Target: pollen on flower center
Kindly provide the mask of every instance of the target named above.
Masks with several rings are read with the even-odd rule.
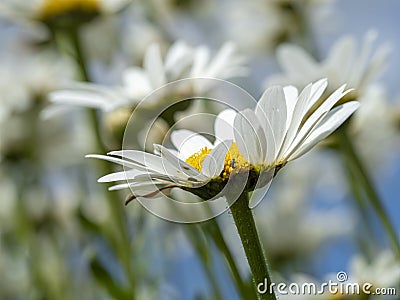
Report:
[[[226,155],[225,160],[223,174],[222,173],[223,178],[227,178],[229,177],[231,173],[237,173],[241,171],[242,170],[249,170],[251,165],[250,164],[243,156],[239,150],[237,145],[234,141],[231,146]]]
[[[39,13],[42,18],[54,17],[58,15],[65,14],[73,12],[79,12],[92,13],[98,12],[99,8],[99,0],[44,0],[40,9]]]
[[[233,173],[237,173],[243,170],[249,170],[250,166],[251,166],[249,162],[244,158],[240,152],[236,143],[234,142],[231,146],[227,153],[225,158],[224,167],[223,171],[221,175],[223,178],[227,178]],[[202,170],[202,165],[204,160],[211,151],[212,150],[206,147],[201,149],[186,159],[186,162],[201,172]]]
[[[201,172],[202,170],[202,165],[204,160],[211,151],[211,149],[204,147],[197,152],[193,154],[188,158],[186,160],[187,163]]]

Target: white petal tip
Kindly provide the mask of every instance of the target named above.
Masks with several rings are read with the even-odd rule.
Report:
[[[249,201],[248,207],[251,209],[253,209],[260,203],[262,199],[259,199],[255,197],[251,197]]]
[[[108,155],[113,155],[120,156],[121,151],[111,151],[106,154]]]
[[[320,79],[315,81],[313,84],[322,83],[327,83],[328,82],[328,78],[322,78]]]

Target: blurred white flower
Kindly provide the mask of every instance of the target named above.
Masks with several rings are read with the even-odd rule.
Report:
[[[171,46],[163,60],[159,44],[152,44],[147,50],[143,62],[143,68],[139,67],[132,67],[125,70],[122,75],[122,85],[117,87],[108,87],[91,84],[76,84],[69,88],[60,90],[55,92],[50,95],[50,99],[54,103],[66,105],[76,105],[86,107],[98,108],[106,111],[110,111],[122,107],[131,107],[137,104],[152,92],[168,83],[181,79],[190,77],[226,79],[243,74],[246,69],[242,66],[243,58],[235,53],[235,48],[233,44],[227,42],[211,60],[210,55],[210,50],[202,45],[194,48],[181,41],[177,41]],[[143,103],[143,107],[153,108],[158,105],[152,101],[147,101]],[[191,86],[187,87],[193,89],[193,88],[202,89],[202,86]],[[169,101],[164,99],[157,99],[157,101]]]
[[[372,284],[374,288],[378,288],[397,287],[400,280],[400,263],[393,253],[388,250],[381,252],[370,261],[369,261],[364,257],[360,255],[353,256],[349,266],[348,282],[368,283],[367,282]]]
[[[222,34],[235,41],[242,50],[249,51],[263,51],[273,49],[285,27],[286,23],[281,23],[279,8],[271,1],[253,0],[251,1],[219,1],[217,12],[224,11],[224,18],[219,18]]]
[[[297,295],[293,295],[289,293],[287,295],[279,294],[279,299],[309,299],[332,300],[342,299],[351,300],[357,300],[366,298],[374,300],[386,298],[391,295],[375,295],[375,288],[397,288],[400,280],[400,264],[391,251],[385,251],[381,252],[370,261],[367,261],[361,254],[357,254],[350,260],[348,272],[341,271],[337,273],[328,274],[322,282],[310,276],[303,274],[296,274],[291,277],[291,281],[286,284],[295,283],[301,287],[304,284],[313,284],[317,288],[316,291],[321,291],[322,285],[331,281],[338,284],[336,293],[332,293],[336,288],[329,290],[328,285],[324,287],[324,293],[319,293],[315,295],[309,294]],[[371,294],[368,295],[363,293],[363,285],[367,283],[371,285],[365,286]],[[339,273],[345,276],[346,280],[342,282],[338,280]],[[349,288],[346,294],[346,284],[352,285],[354,289]],[[358,293],[353,284],[359,284],[359,291]],[[341,282],[344,284],[342,293],[339,287]]]
[[[236,0],[218,1],[215,12],[224,11],[224,18],[217,18],[221,29],[221,34],[231,39],[243,50],[247,52],[264,54],[270,52],[277,46],[284,41],[301,39],[303,33],[301,28],[304,26],[303,22],[307,22],[309,27],[322,31],[331,25],[328,20],[334,20],[334,18],[326,18],[332,14],[331,0],[319,1],[297,0],[273,0],[269,1],[259,0],[240,1]],[[317,78],[310,78],[309,83]]]
[[[3,0],[0,6],[1,15],[8,17],[13,20],[15,18],[21,20],[25,19],[35,21],[40,21],[70,13],[113,13],[132,0],[34,0],[27,2],[23,0]]]
[[[390,161],[390,157],[396,154],[400,143],[396,121],[395,114],[397,110],[395,104],[390,101],[385,90],[381,85],[373,84],[368,87],[363,95],[358,99],[362,104],[360,108],[351,120],[351,131],[358,150],[361,155],[366,158],[365,160],[369,165],[375,169],[380,166],[385,166],[384,161]]]
[[[54,38],[55,29],[68,29],[64,32],[72,32],[80,25],[91,21],[101,15],[108,15],[116,13],[128,5],[133,0],[33,0],[29,1],[19,0],[2,0],[0,3],[0,19],[5,19],[17,25],[27,33],[31,39],[38,41],[47,41]]]
[[[158,43],[158,44],[162,45],[164,40],[162,33],[159,30],[156,25],[152,23],[143,16],[143,12],[137,9],[137,7],[132,5],[126,12],[122,17],[125,17],[126,20],[123,27],[121,28],[120,33],[122,37],[121,41],[121,47],[126,57],[132,58],[138,60],[144,57],[147,49],[152,44]]]
[[[387,45],[379,47],[375,52],[372,52],[372,45],[376,37],[376,33],[371,31],[366,34],[362,46],[357,47],[356,39],[348,36],[340,38],[331,49],[326,59],[319,62],[302,48],[298,46],[290,44],[286,44],[279,47],[277,51],[277,58],[279,63],[283,70],[283,74],[271,76],[267,81],[267,85],[276,84],[292,84],[299,88],[303,88],[307,83],[327,76],[330,84],[328,94],[345,83],[351,88],[355,89],[351,95],[359,96],[363,94],[368,86],[382,71],[385,65],[389,50]]]
[[[69,154],[73,146],[83,142],[74,143],[69,134],[60,134],[61,130],[65,129],[65,119],[64,123],[58,119],[43,123],[38,119],[40,109],[45,105],[47,92],[60,87],[73,78],[74,70],[71,63],[67,60],[61,59],[53,53],[45,51],[40,53],[28,51],[26,52],[8,53],[0,58],[0,87],[1,91],[0,98],[0,156],[14,153],[29,152],[29,147],[34,145],[30,144],[34,139],[36,143],[40,143],[43,156],[50,165],[55,153],[59,160],[60,150],[66,155],[66,144],[70,145]],[[49,142],[53,143],[51,147],[45,147]],[[86,131],[79,130],[81,135]]]
[[[13,113],[19,113],[29,108],[35,100],[45,97],[47,93],[53,89],[58,88],[73,78],[74,70],[68,60],[62,59],[50,52],[46,52],[36,53],[32,52],[26,53],[16,53],[15,56],[12,52],[0,58],[0,90],[2,91],[0,97],[0,122],[3,121]]]
[[[354,255],[351,259],[346,274],[345,272],[346,279],[344,283],[355,284],[359,284],[360,288],[360,293],[358,294],[356,290],[350,290],[348,294],[343,294],[339,293],[333,294],[329,291],[327,291],[318,298],[323,300],[342,299],[357,300],[361,298],[366,297],[371,300],[382,299],[389,295],[376,295],[374,291],[378,288],[397,288],[400,281],[400,264],[393,253],[387,249],[377,254],[370,260],[359,254]],[[331,280],[334,282],[338,282],[338,273],[334,274],[327,274],[325,282]],[[362,289],[364,284],[368,284],[367,289],[372,294],[366,295],[364,294]]]

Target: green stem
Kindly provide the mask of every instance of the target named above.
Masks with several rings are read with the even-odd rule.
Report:
[[[116,226],[116,230],[119,234],[119,241],[116,242],[118,255],[121,259],[122,264],[132,290],[132,299],[135,299],[135,294],[136,278],[132,268],[130,255],[132,248],[131,246],[125,218],[121,205],[114,198],[112,193],[105,191],[106,194],[109,199],[109,203],[113,220]],[[87,69],[85,56],[81,44],[78,30],[70,30],[69,35],[70,41],[73,48],[76,62],[80,70],[81,76],[84,81],[90,82],[89,73]],[[97,116],[96,110],[92,109],[89,112],[90,121],[91,119],[92,130],[96,138],[96,149],[102,153],[106,153],[107,151],[102,141],[101,134],[101,130]],[[102,173],[112,173],[113,171],[110,165],[104,162],[98,161],[99,167]]]
[[[372,252],[373,248],[371,247],[369,242],[373,239],[376,240],[375,233],[373,229],[374,227],[369,217],[368,209],[366,205],[367,203],[365,198],[365,194],[361,188],[358,184],[358,178],[354,171],[353,172],[352,163],[348,158],[349,157],[344,157],[346,170],[345,173],[347,174],[349,187],[353,195],[355,204],[359,211],[363,222],[364,234],[367,234],[367,236],[359,237],[358,240],[361,252],[362,250],[367,257],[371,257]]]
[[[82,48],[79,35],[79,31],[76,29],[77,30],[72,30],[68,32],[69,34],[69,38],[74,51],[74,57],[81,74],[83,80],[88,82],[90,81],[89,76],[89,75],[86,64],[86,60],[84,54],[84,52]]]
[[[264,286],[266,293],[258,293],[258,298],[260,299],[277,300],[273,290],[270,286],[272,282],[270,277],[266,259],[258,234],[253,214],[248,205],[249,201],[247,192],[243,192],[237,200],[231,205],[230,209],[242,243],[253,277],[253,283],[255,284],[256,290],[259,284],[267,282],[267,287]]]
[[[350,139],[346,131],[345,127],[338,131],[340,147],[341,150],[348,159],[348,161],[352,163],[353,170],[356,172],[359,184],[363,187],[369,199],[372,206],[380,219],[386,230],[390,239],[394,250],[397,256],[400,258],[400,244],[395,230],[380,199],[378,194],[375,189],[372,181],[366,169],[361,160],[358,156]]]

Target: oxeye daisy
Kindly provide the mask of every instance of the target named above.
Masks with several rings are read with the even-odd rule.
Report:
[[[251,164],[269,167],[274,165],[279,169],[288,162],[297,158],[308,152],[319,142],[330,134],[342,124],[359,106],[358,102],[352,101],[336,107],[332,109],[337,102],[352,90],[345,90],[344,84],[320,103],[320,99],[327,87],[328,83],[326,79],[322,79],[314,83],[308,84],[299,94],[297,89],[292,86],[273,86],[265,91],[254,110],[247,109],[236,115],[234,123],[235,130],[235,139],[241,152],[246,153],[246,157]]]
[[[55,26],[62,27],[66,27],[75,26],[88,21],[101,14],[115,12],[119,10],[131,0],[34,0],[30,1],[14,0],[4,0],[0,5],[1,15],[8,17],[11,21],[19,22],[28,26],[39,22],[47,25],[51,27]]]
[[[97,84],[79,83],[72,84],[70,87],[53,92],[50,96],[50,100],[56,105],[76,105],[84,107],[98,108],[104,111],[109,112],[119,108],[134,107],[140,103],[143,109],[157,109],[171,99],[170,95],[163,95],[152,101],[140,102],[148,95],[169,83],[183,79],[192,78],[210,78],[227,79],[246,74],[246,69],[244,65],[244,57],[237,53],[235,45],[229,42],[224,44],[216,53],[212,55],[210,49],[204,46],[193,47],[182,41],[175,41],[163,56],[160,44],[154,43],[148,47],[143,58],[143,67],[135,66],[125,68],[121,75],[122,81],[118,86],[105,87]],[[193,80],[183,87],[177,84],[175,89],[168,92],[179,94],[193,94],[194,89],[198,92],[206,92],[209,86],[205,86],[203,80]]]
[[[119,172],[107,175],[99,179],[99,182],[114,182],[128,179],[128,183],[120,184],[110,187],[111,190],[130,188],[139,192],[127,201],[128,202],[136,196],[155,197],[162,191],[177,187],[184,189],[198,189],[203,190],[202,196],[208,198],[215,196],[219,191],[218,187],[222,186],[225,180],[235,167],[239,166],[240,161],[238,158],[240,154],[232,143],[233,135],[232,124],[228,123],[236,113],[232,110],[226,110],[218,115],[215,122],[216,141],[212,143],[205,137],[189,130],[179,130],[171,132],[171,141],[177,149],[169,149],[161,145],[154,145],[155,154],[152,154],[134,150],[116,151],[110,152],[109,156],[97,155],[88,155],[87,157],[104,159],[124,166],[129,169],[125,172]],[[234,166],[230,161],[236,157],[236,163]],[[143,195],[141,191],[148,191]]]
[[[220,193],[230,179],[239,174],[247,174],[243,187],[244,191],[250,191],[267,184],[276,172],[288,162],[299,157],[307,152],[344,122],[359,106],[358,102],[353,101],[331,109],[339,100],[350,91],[343,86],[330,95],[315,111],[309,112],[327,88],[327,80],[323,79],[313,84],[309,84],[299,95],[296,88],[276,86],[270,88],[265,91],[254,110],[249,109],[239,112],[227,110],[219,114],[215,123],[216,142],[212,143],[199,134],[186,130],[173,131],[170,138],[178,151],[167,148],[161,145],[155,145],[155,155],[135,150],[112,151],[109,156],[97,155],[88,155],[88,157],[104,159],[127,167],[128,171],[109,174],[99,179],[100,182],[112,182],[127,179],[129,182],[111,187],[111,189],[131,188],[135,194],[129,200],[137,196],[152,197],[164,190],[179,187],[196,194],[205,199],[213,198]],[[142,191],[145,186],[154,188],[145,194],[135,193],[135,190]],[[272,173],[272,176],[264,176]]]
[[[345,91],[345,86],[340,87],[314,110],[312,108],[320,98],[327,86],[327,80],[323,79],[313,84],[309,84],[299,95],[296,88],[276,86],[267,89],[257,104],[255,110],[249,109],[240,112],[224,111],[218,116],[215,124],[216,142],[212,143],[200,135],[187,131],[172,132],[172,141],[179,151],[168,149],[162,145],[155,145],[155,155],[135,150],[112,151],[109,156],[97,155],[88,155],[88,157],[103,159],[125,166],[128,170],[107,175],[99,179],[100,182],[111,182],[125,180],[129,182],[114,186],[110,189],[130,188],[133,194],[127,198],[126,204],[138,197],[153,198],[161,192],[177,187],[190,192],[206,200],[225,196],[245,251],[253,277],[255,285],[264,280],[271,282],[265,258],[258,235],[253,215],[250,209],[258,203],[256,191],[268,186],[276,172],[288,162],[303,155],[342,124],[360,106],[356,101],[348,102],[333,109],[332,108],[349,90]],[[276,299],[273,289],[268,294],[268,299]],[[248,196],[253,192],[250,200]]]
[[[390,49],[388,45],[381,46],[373,50],[373,44],[378,34],[373,31],[369,31],[365,36],[362,43],[358,44],[355,38],[350,36],[344,36],[337,40],[324,60],[319,61],[313,57],[305,49],[293,44],[284,44],[279,47],[276,54],[279,63],[283,71],[282,74],[273,75],[267,81],[267,86],[274,84],[292,84],[299,88],[303,88],[309,83],[323,77],[327,77],[331,85],[326,92],[326,94],[332,93],[335,89],[345,83],[351,88],[355,89],[352,93],[348,94],[341,102],[357,99],[361,96],[365,94],[367,88],[382,72],[385,67]]]

